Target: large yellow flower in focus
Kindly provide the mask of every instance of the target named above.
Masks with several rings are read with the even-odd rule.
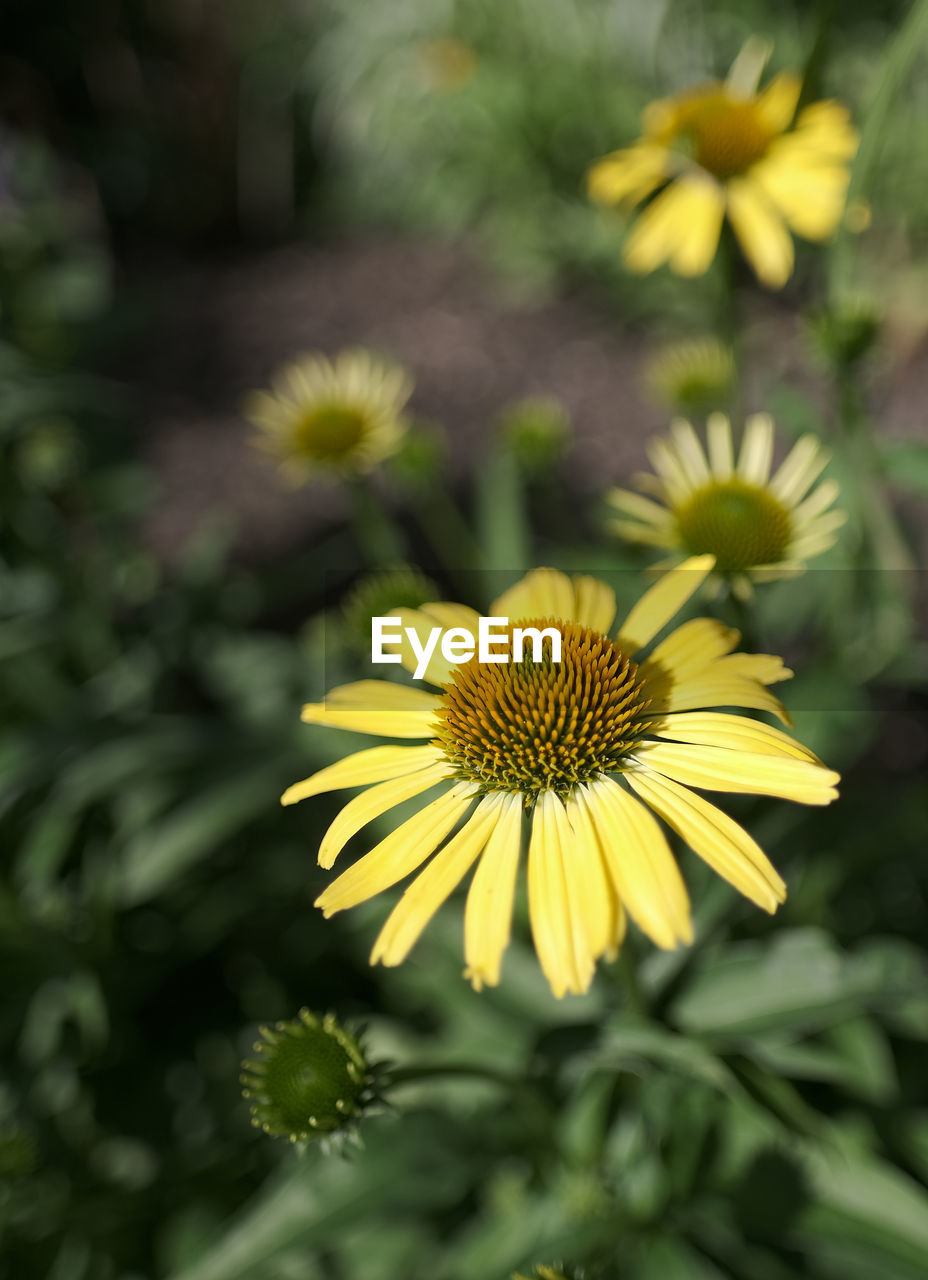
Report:
[[[615,598],[609,586],[591,577],[569,577],[547,568],[534,571],[492,603],[491,614],[521,625],[558,626],[562,634],[562,661],[451,664],[434,656],[425,675],[432,690],[368,679],[336,689],[321,703],[304,707],[303,720],[393,738],[426,740],[420,745],[383,745],[354,753],[287,790],[284,805],[339,788],[368,787],[344,806],[322,839],[318,862],[328,869],[351,837],[394,806],[431,792],[432,798],[333,882],[316,901],[327,916],[366,901],[418,871],[379,934],[370,960],[396,966],[406,957],[434,913],[476,863],[466,903],[464,930],[466,973],[476,988],[497,983],[508,938],[524,828],[528,835],[527,878],[531,926],[538,958],[555,996],[587,990],[599,957],[615,957],[626,930],[626,912],[659,947],[670,949],[693,939],[688,894],[658,817],[747,898],[772,913],[785,896],[784,882],[748,832],[691,788],[777,796],[817,806],[835,799],[838,777],[785,732],[743,715],[702,711],[711,706],[754,708],[788,718],[766,686],[791,675],[776,656],[733,653],[740,634],[707,617],[685,622],[655,644],[658,635],[712,570],[711,555],[690,559],[650,588],[613,634]],[[466,628],[476,635],[478,615],[465,605],[438,603],[393,613],[423,637],[434,628]]]
[[[761,92],[756,89],[761,59],[749,41],[725,82],[713,82],[652,103],[643,114],[644,136],[630,148],[611,153],[593,166],[588,179],[590,196],[598,202],[630,208],[653,195],[624,242],[624,261],[633,272],[648,273],[667,262],[681,276],[703,275],[715,257],[724,218],[728,218],[744,253],[760,280],[774,289],[783,285],[793,271],[794,253],[790,231],[812,241],[826,241],[836,230],[843,212],[849,177],[848,164],[857,151],[858,135],[850,123],[848,110],[838,101],[819,101],[797,110],[802,80],[791,72],[778,73]]]

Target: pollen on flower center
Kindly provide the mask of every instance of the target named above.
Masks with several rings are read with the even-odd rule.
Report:
[[[760,565],[777,563],[783,559],[790,541],[791,525],[788,511],[769,491],[738,479],[714,482],[698,491],[675,512],[681,541],[691,554],[711,553],[716,556],[716,568],[722,572],[733,572]]]
[[[551,618],[514,622],[518,627],[558,627],[562,635],[561,662],[552,663],[547,639],[542,660],[535,664],[529,646],[522,662],[480,663],[476,658],[456,668],[438,713],[440,724],[437,741],[460,778],[472,781],[486,789],[518,792],[533,797],[546,788],[563,793],[605,771],[615,768],[640,738],[640,717],[649,702],[636,666],[608,636],[575,623],[563,624]]]
[[[752,102],[735,100],[721,91],[697,96],[682,109],[678,118],[678,130],[692,145],[694,158],[698,164],[716,177],[723,180],[742,174],[765,154],[773,135]]]
[[[357,410],[336,405],[330,405],[312,409],[299,423],[294,433],[299,450],[316,460],[327,462],[338,461],[351,452],[365,433],[365,420]]]

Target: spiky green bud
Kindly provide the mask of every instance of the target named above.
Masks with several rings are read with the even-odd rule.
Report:
[[[548,396],[535,396],[522,399],[503,408],[498,419],[498,428],[503,438],[525,468],[530,471],[541,471],[554,465],[566,450],[571,434],[571,423],[566,408],[559,400]]]
[[[320,1018],[304,1008],[293,1021],[279,1022],[273,1028],[261,1027],[261,1038],[254,1046],[257,1057],[242,1063],[243,1095],[251,1101],[252,1122],[269,1135],[286,1137],[295,1143],[345,1130],[372,1099],[373,1078],[359,1043],[330,1013]]]
[[[735,363],[731,348],[714,337],[706,336],[676,342],[662,347],[648,362],[645,372],[646,385],[654,398],[671,409],[687,416],[703,416],[711,412],[728,408],[734,387]]]

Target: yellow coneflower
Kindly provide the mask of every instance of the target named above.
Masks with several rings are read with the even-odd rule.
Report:
[[[807,562],[833,545],[846,514],[832,508],[840,490],[835,480],[826,480],[812,488],[830,456],[814,435],[801,437],[771,479],[774,425],[768,414],[755,414],[747,420],[737,464],[734,460],[730,421],[724,414],[711,414],[707,426],[708,457],[691,423],[681,419],[672,424],[670,438],[652,440],[648,453],[657,474],[638,476],[638,484],[652,493],[654,498],[619,488],[610,491],[608,501],[619,514],[609,525],[621,537],[677,552],[676,558],[705,553],[715,556],[717,575],[728,579],[737,594],[750,595],[750,582],[801,572]]]
[[[755,708],[789,718],[766,686],[791,675],[776,656],[734,653],[739,633],[707,617],[685,622],[656,644],[652,643],[714,567],[712,556],[690,559],[650,588],[613,634],[615,596],[604,582],[545,569],[533,571],[493,603],[491,615],[562,632],[561,660],[480,663],[476,658],[455,666],[435,655],[425,674],[431,690],[370,679],[344,686],[303,710],[303,720],[393,738],[427,740],[420,745],[382,745],[355,753],[287,790],[284,805],[337,788],[368,786],[342,809],[322,839],[318,862],[329,869],[348,840],[369,822],[403,802],[437,789],[435,796],[327,887],[316,903],[327,916],[374,897],[424,866],[389,916],[373,948],[371,961],[396,966],[405,958],[435,912],[476,862],[463,922],[466,974],[476,988],[497,983],[508,938],[525,820],[529,833],[527,871],[530,918],[538,959],[555,995],[587,990],[598,958],[617,954],[629,915],[660,948],[672,948],[693,938],[687,891],[655,813],[713,868],[756,904],[772,913],[785,896],[785,884],[752,837],[691,788],[780,796],[807,804],[828,804],[839,778],[786,733],[742,715],[698,710],[714,706]],[[394,614],[422,640],[437,627],[477,629],[478,615],[465,605],[438,603]]]
[[[411,376],[400,367],[386,363],[364,349],[344,350],[332,361],[320,354],[307,355],[280,369],[273,377],[270,391],[253,392],[246,401],[245,414],[263,432],[258,443],[277,458],[285,474],[297,483],[318,472],[365,473],[395,451],[407,427],[402,414],[414,386]]]
[[[589,174],[589,193],[598,202],[630,208],[653,196],[626,238],[623,258],[630,270],[646,274],[667,262],[681,276],[703,275],[715,257],[724,218],[728,218],[744,253],[760,280],[774,289],[783,285],[793,271],[794,253],[790,231],[812,241],[826,241],[836,230],[843,212],[849,177],[848,164],[857,151],[858,138],[845,107],[837,101],[818,101],[797,111],[802,79],[789,72],[778,73],[762,91],[757,89],[765,55],[749,40],[724,82],[713,82],[652,103],[643,114],[644,135],[631,147],[611,153],[595,164]]]

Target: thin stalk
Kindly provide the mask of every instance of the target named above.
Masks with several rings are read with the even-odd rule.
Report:
[[[407,558],[404,538],[378,494],[367,480],[359,477],[347,482],[346,487],[350,495],[352,507],[352,525],[361,552],[371,568],[388,568],[404,562]]]

